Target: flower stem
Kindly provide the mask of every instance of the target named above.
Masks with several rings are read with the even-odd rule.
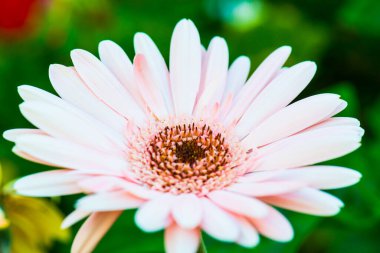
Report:
[[[207,253],[207,251],[202,235],[200,238],[200,245],[198,250],[197,253]]]

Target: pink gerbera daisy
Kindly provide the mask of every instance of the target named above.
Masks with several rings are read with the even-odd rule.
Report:
[[[143,231],[150,232],[165,229],[165,250],[170,253],[193,253],[199,246],[202,230],[218,240],[237,243],[245,247],[254,247],[259,241],[259,234],[277,241],[292,240],[293,230],[288,221],[274,206],[313,215],[328,216],[338,213],[343,204],[339,199],[321,190],[340,188],[354,184],[360,179],[360,173],[347,168],[323,165],[311,165],[342,156],[358,148],[363,132],[357,119],[334,116],[345,108],[347,103],[334,94],[318,94],[290,104],[308,84],[316,72],[316,64],[306,61],[288,68],[282,67],[292,50],[285,45],[269,55],[248,79],[250,60],[244,56],[238,57],[229,68],[228,50],[225,39],[214,37],[206,50],[202,47],[197,29],[190,20],[182,20],[175,27],[171,41],[169,70],[160,52],[151,39],[145,33],[137,33],[134,39],[136,55],[132,63],[122,49],[111,41],[102,41],[99,46],[100,60],[85,50],[73,50],[71,56],[74,68],[55,64],[49,70],[50,79],[59,97],[34,87],[24,85],[19,87],[19,92],[24,101],[20,106],[22,114],[39,129],[16,129],[5,132],[3,137],[15,143],[14,152],[20,156],[35,162],[62,168],[21,178],[14,186],[19,193],[30,196],[56,196],[80,193],[88,194],[77,202],[76,210],[66,218],[62,227],[67,227],[88,216],[73,242],[72,252],[91,252],[123,210],[136,208],[135,222]]]

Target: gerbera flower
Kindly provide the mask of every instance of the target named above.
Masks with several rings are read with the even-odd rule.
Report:
[[[85,50],[75,50],[70,54],[75,67],[52,65],[49,72],[51,82],[60,97],[31,86],[20,86],[19,92],[24,101],[20,106],[22,114],[39,129],[16,129],[5,132],[5,138],[15,143],[14,152],[20,156],[33,161],[62,168],[29,176],[18,181],[15,186],[19,193],[31,196],[53,196],[80,193],[89,194],[79,200],[75,211],[63,222],[63,228],[89,216],[77,234],[72,247],[72,252],[90,252],[123,210],[137,208],[135,222],[143,230],[149,232],[165,229],[165,245],[167,252],[194,253],[199,245],[202,230],[218,240],[237,243],[245,247],[253,247],[259,242],[259,234],[277,241],[292,240],[293,230],[288,221],[274,206],[314,215],[328,216],[338,213],[343,204],[339,199],[321,190],[332,189],[348,186],[358,182],[361,174],[350,169],[332,166],[311,165],[344,155],[358,148],[363,132],[357,119],[332,117],[345,108],[347,103],[334,94],[322,94],[309,97],[290,104],[308,84],[316,72],[316,63],[306,61],[288,68],[282,67],[292,50],[287,46],[279,48],[266,59],[247,80],[251,61],[245,56],[238,57],[229,68],[228,50],[225,39],[214,37],[206,50],[202,47],[197,29],[190,20],[182,20],[175,27],[171,41],[169,69],[155,44],[146,34],[137,33],[134,40],[136,55],[132,63],[122,49],[111,41],[102,41],[99,46],[100,60]]]

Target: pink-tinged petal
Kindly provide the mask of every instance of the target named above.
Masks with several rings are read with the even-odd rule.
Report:
[[[20,157],[33,162],[43,164],[49,166],[55,166],[54,164],[44,161],[33,156],[21,150],[16,146],[15,145],[12,149],[12,152]]]
[[[246,81],[249,73],[250,67],[250,61],[248,57],[244,56],[240,56],[232,63],[228,71],[227,78],[227,82],[226,87],[224,91],[224,98],[225,98],[230,94],[236,95],[238,91],[242,88]]]
[[[47,197],[56,196],[75,194],[82,192],[82,189],[78,186],[77,182],[88,177],[87,175],[79,174],[74,174],[69,170],[54,170],[50,171],[42,172],[23,177],[15,182],[14,187],[18,194],[29,196]]]
[[[142,199],[151,199],[156,198],[162,195],[163,193],[153,190],[150,189],[144,186],[136,184],[136,183],[124,181],[121,185],[122,188],[126,191]]]
[[[196,111],[198,115],[202,115],[203,109],[209,105],[212,105],[220,101],[223,95],[227,79],[228,65],[228,49],[225,39],[218,37],[216,37],[211,40],[209,47],[207,51],[206,65],[203,73],[201,82],[203,83],[202,90],[198,91],[196,107]]]
[[[113,212],[100,212],[92,214],[85,222],[79,230],[74,240],[71,250],[72,253],[87,253],[92,252],[98,243],[110,228],[116,220],[120,215],[122,211],[115,211]]]
[[[76,204],[76,208],[85,211],[95,212],[112,211],[129,209],[133,209],[137,208],[142,205],[145,201],[142,200],[134,196],[123,191],[116,191],[112,192],[106,192],[98,193],[86,196],[78,200]]]
[[[240,119],[249,106],[254,100],[256,97],[281,68],[289,56],[291,52],[291,48],[287,46],[282,46],[284,47],[279,48],[269,55],[260,65],[255,71],[249,79],[246,84],[239,92],[236,98],[236,102],[234,106],[226,117],[225,122],[228,125],[235,121]]]
[[[175,204],[172,209],[172,213],[173,217],[176,222],[180,227],[188,229],[192,229],[196,227],[200,224],[202,217],[202,208],[201,203],[198,197],[192,194],[187,194],[183,195],[176,196]]]
[[[254,197],[264,196],[268,196],[287,193],[295,191],[306,185],[301,182],[290,181],[290,179],[285,179],[281,181],[280,180],[264,182],[244,183],[236,183],[227,188],[228,191],[230,191]]]
[[[179,226],[173,224],[165,230],[165,249],[167,253],[196,253],[200,243],[200,233],[199,229],[186,229]]]
[[[85,172],[96,172],[108,175],[123,175],[123,171],[127,166],[126,162],[119,156],[108,154],[91,149],[63,140],[53,138],[48,136],[30,135],[25,135],[17,139],[16,146],[19,150],[39,159],[57,166],[74,169],[82,170]]]
[[[143,123],[146,118],[145,114],[139,106],[136,101],[109,70],[94,56],[87,51],[76,49],[71,52],[71,58],[78,73],[85,82],[89,89],[100,99],[105,102],[108,106],[128,119],[138,123]]]
[[[332,94],[321,94],[309,97],[296,102],[280,110],[264,121],[247,136],[242,142],[245,147],[255,147],[262,146],[289,136],[315,124],[326,118],[341,102],[338,95]]]
[[[137,33],[134,38],[134,45],[136,54],[143,54],[149,66],[148,68],[151,72],[152,79],[160,92],[163,98],[163,102],[166,104],[166,108],[169,113],[173,113],[173,102],[169,82],[169,75],[167,67],[164,59],[162,55],[157,47],[151,38],[147,35],[143,33]]]
[[[261,234],[273,240],[281,242],[287,242],[293,239],[294,233],[293,229],[291,225],[287,219],[279,212],[273,208],[270,208],[268,215],[263,218],[257,219],[249,219],[258,231]]]
[[[77,209],[76,209],[66,217],[63,221],[61,225],[61,228],[64,229],[71,227],[74,224],[87,217],[92,213],[90,212]]]
[[[104,176],[100,175],[98,176],[94,175],[90,177],[79,181],[78,184],[85,192],[94,192],[92,193],[115,191],[113,190],[121,189],[121,185],[123,184],[124,180],[124,179],[118,177],[110,176]]]
[[[243,215],[249,217],[262,217],[266,215],[268,210],[268,206],[259,200],[236,193],[225,191],[214,191],[207,195],[209,199],[224,209],[237,214]]]
[[[305,130],[305,131],[309,131],[321,128],[329,127],[342,126],[346,126],[359,127],[360,125],[360,123],[358,119],[347,117],[333,117],[335,118],[330,118]],[[360,131],[364,134],[364,131],[361,129]]]
[[[154,232],[162,229],[168,226],[171,221],[170,214],[175,198],[170,195],[166,194],[154,199],[147,202],[138,209],[135,216],[135,221],[137,226],[146,232]]]
[[[341,200],[329,194],[315,189],[309,188],[305,188],[295,192],[282,195],[265,197],[261,198],[264,201],[270,204],[283,208],[299,212],[320,216],[332,216],[337,214],[344,205]]]
[[[31,102],[35,102],[44,103],[58,107],[62,110],[68,111],[76,115],[78,114],[84,115],[83,111],[80,110],[76,107],[67,102],[60,98],[52,94],[38,88],[26,85],[18,86],[18,91],[23,100],[28,103]],[[95,126],[102,129],[99,130],[110,139],[116,145],[120,147],[124,146],[121,134],[117,132],[112,130],[111,128],[99,121],[97,121],[89,115],[85,116],[85,120],[96,121]]]
[[[107,136],[103,134],[101,127],[97,127],[97,122],[88,117],[82,112],[78,110],[71,110],[72,108],[65,108],[42,102],[33,101],[31,102],[25,102],[20,105],[20,109],[24,117],[34,125],[50,135],[54,137],[60,138],[87,146],[106,151],[117,152],[118,148],[114,144]],[[68,122],[75,127],[67,127]]]
[[[91,115],[92,116],[106,125],[110,126],[117,131],[121,131],[125,127],[126,121],[123,117],[111,109],[95,96],[86,86],[73,67],[68,67],[58,64],[54,64],[49,66],[49,78],[54,88],[61,98]]]
[[[42,130],[38,129],[12,129],[4,132],[3,135],[4,139],[9,140],[7,141],[15,142],[17,138],[23,135],[37,134],[38,135],[46,135]]]
[[[294,181],[301,182],[313,188],[322,189],[335,189],[349,186],[357,183],[361,179],[361,174],[357,171],[351,169],[335,166],[308,166],[310,167],[298,168],[294,169],[284,170],[279,174],[270,179],[275,181],[280,180],[289,180]]]
[[[245,137],[253,129],[265,119],[273,114],[277,111],[286,106],[299,95],[299,94],[309,83],[313,77],[316,71],[316,65],[312,62],[302,62],[286,70],[272,81],[257,97],[250,105],[236,126],[235,133],[241,138]]]
[[[242,246],[247,248],[251,248],[256,246],[259,242],[260,238],[258,233],[254,226],[245,218],[243,217],[235,217],[236,220],[240,228],[240,232],[238,240],[235,242]]]
[[[176,26],[172,36],[170,48],[170,75],[171,89],[174,103],[175,113],[178,115],[186,114],[190,115],[192,113],[200,83],[201,71],[201,45],[198,31],[192,21],[183,19]]]
[[[255,161],[255,165],[252,169],[253,171],[276,170],[299,167],[317,163],[336,158],[349,153],[358,148],[360,144],[361,135],[358,127],[346,126],[337,126],[317,129],[292,136],[259,149],[259,158]],[[292,156],[292,160],[288,158]]]
[[[136,80],[139,84],[140,93],[143,95],[144,101],[149,107],[150,109],[157,117],[162,118],[168,116],[168,112],[166,108],[165,101],[157,85],[157,81],[153,75],[153,71],[151,70],[149,65],[144,55],[140,54],[137,54],[134,59],[134,73]]]
[[[219,207],[214,204],[209,200],[205,198],[201,199],[203,208],[203,217],[201,226],[204,231],[213,237],[219,240],[229,242],[233,242],[237,240],[239,236],[239,228],[237,222],[232,218],[232,214],[229,214]]]
[[[248,173],[243,176],[239,177],[237,181],[243,183],[253,183],[265,181],[274,177],[277,175],[280,175],[282,172],[282,170],[278,170],[274,171],[255,171]]]
[[[99,45],[99,55],[102,62],[112,73],[125,88],[133,97],[141,107],[143,104],[143,100],[138,88],[138,85],[135,81],[133,73],[133,66],[131,61],[125,52],[120,46],[113,42],[109,40],[104,40]]]

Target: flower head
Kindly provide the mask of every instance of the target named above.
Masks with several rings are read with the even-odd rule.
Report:
[[[303,62],[287,68],[283,67],[290,53],[290,47],[281,47],[268,56],[247,80],[251,61],[245,56],[238,57],[229,68],[228,50],[225,40],[218,37],[212,39],[207,50],[202,47],[197,29],[190,20],[182,20],[177,24],[171,40],[169,69],[157,47],[146,34],[137,33],[134,42],[136,54],[132,63],[121,48],[111,41],[102,41],[99,46],[100,60],[84,50],[73,50],[71,56],[75,67],[67,67],[55,64],[50,67],[50,79],[59,97],[30,86],[20,86],[19,92],[24,101],[20,106],[22,114],[38,129],[17,129],[4,132],[5,139],[15,142],[14,153],[32,161],[62,168],[28,176],[18,181],[15,186],[19,193],[31,196],[52,196],[82,193],[88,194],[78,201],[75,211],[65,219],[63,228],[89,216],[73,242],[73,252],[90,252],[123,210],[137,208],[135,223],[143,230],[149,232],[165,229],[165,244],[167,252],[196,252],[202,230],[219,240],[237,243],[245,247],[253,247],[258,243],[260,234],[277,241],[287,241],[293,238],[292,226],[274,206],[314,215],[335,215],[343,205],[339,199],[321,190],[344,187],[357,183],[361,175],[352,169],[323,165],[312,165],[344,155],[358,148],[363,132],[355,118],[333,117],[348,105],[335,94],[320,94],[291,103],[308,84],[316,72],[316,65],[312,62]]]

